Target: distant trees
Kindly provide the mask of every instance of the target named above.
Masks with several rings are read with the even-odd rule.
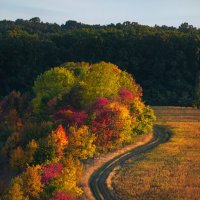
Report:
[[[200,72],[197,76],[196,81],[195,93],[195,97],[194,106],[198,108],[199,110],[200,106]]]
[[[191,105],[194,100],[195,76],[199,70],[198,67],[200,63],[199,57],[200,39],[200,30],[187,23],[182,23],[179,28],[163,26],[150,27],[141,25],[135,22],[126,22],[104,26],[96,25],[88,25],[70,20],[60,26],[56,24],[42,23],[38,16],[28,20],[19,19],[15,21],[0,21],[0,77],[1,75],[0,84],[1,88],[0,92],[0,96],[7,95],[12,89],[23,91],[31,91],[32,86],[34,81],[39,74],[54,66],[58,66],[62,63],[70,61],[85,61],[91,63],[102,61],[111,62],[126,70],[130,73],[134,74],[145,92],[143,97],[146,102],[153,105]],[[84,86],[80,83],[72,88],[75,93]],[[83,66],[75,69],[75,76],[79,73],[83,73],[88,69],[80,70]],[[86,96],[88,99],[93,97]]]
[[[40,23],[41,21],[39,17],[36,17],[32,18],[28,21],[31,22],[36,23]]]

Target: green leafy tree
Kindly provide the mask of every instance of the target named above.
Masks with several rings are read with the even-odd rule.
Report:
[[[59,101],[62,97],[65,94],[69,93],[69,92],[71,88],[74,83],[74,77],[72,73],[65,68],[61,67],[56,67],[49,70],[38,76],[34,84],[33,88],[35,93],[35,97],[33,100],[34,109],[36,113],[41,113],[46,111],[46,108],[49,100],[54,99]]]
[[[196,79],[195,95],[195,99],[194,103],[193,103],[195,107],[200,108],[200,74],[199,74]]]
[[[52,160],[56,159],[56,145],[52,138],[51,137],[50,135],[49,137],[45,138],[41,138],[38,143],[38,147],[34,155],[34,163],[37,164],[41,164],[45,162],[54,161]]]
[[[86,105],[92,103],[98,97],[112,97],[116,96],[120,87],[119,81],[120,77],[120,72],[119,68],[115,65],[110,63],[100,62],[101,63],[94,64],[90,66],[90,70],[89,71],[83,79],[84,85],[83,84],[84,90],[83,88],[84,92],[82,93],[82,97],[83,105]]]

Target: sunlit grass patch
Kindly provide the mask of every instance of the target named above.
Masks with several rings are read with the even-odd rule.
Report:
[[[112,182],[116,199],[150,199],[154,200],[161,199],[172,199],[176,200],[183,199],[187,200],[200,199],[200,123],[198,122],[200,118],[200,111],[195,109],[189,108],[163,107],[156,107],[155,110],[158,119],[157,124],[167,127],[172,131],[172,136],[168,142],[161,145],[136,159],[131,159],[128,161],[119,169],[114,177]]]

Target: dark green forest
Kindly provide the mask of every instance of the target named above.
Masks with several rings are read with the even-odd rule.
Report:
[[[156,26],[152,27],[139,24],[135,22],[127,22],[102,26],[100,25],[88,25],[76,22],[71,20],[61,25],[40,22],[42,21],[36,17],[29,20],[18,19],[15,21],[0,20],[0,96],[3,97],[13,90],[25,92],[30,91],[36,76],[54,66],[58,66],[65,62],[78,62],[83,61],[91,63],[101,62],[99,61],[112,62],[128,72],[134,74],[136,81],[143,87],[143,98],[145,102],[151,105],[176,105],[185,106],[193,104],[196,81],[200,65],[200,30],[187,23],[180,24],[179,28],[163,26]]]

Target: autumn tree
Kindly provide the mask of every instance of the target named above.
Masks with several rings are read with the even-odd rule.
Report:
[[[62,108],[57,112],[55,114],[55,121],[61,122],[66,128],[69,128],[69,126],[74,126],[74,125],[79,127],[84,125],[86,122],[88,116],[86,112],[84,111],[76,111],[73,107],[69,106]]]
[[[137,134],[144,134],[148,132],[152,131],[153,126],[153,122],[154,122],[156,118],[153,111],[149,106],[145,106],[145,104],[137,99],[132,103],[130,105],[130,110],[133,116],[132,120],[135,125],[134,129],[132,130]]]
[[[102,150],[106,150],[108,148],[113,148],[117,146],[117,145],[121,145],[124,142],[130,142],[131,138],[132,128],[130,112],[126,106],[120,103],[116,102],[108,101],[107,99],[103,98],[98,98],[93,106],[92,118],[90,123],[90,128],[93,133],[95,133],[96,137],[95,143],[96,143],[98,147]]]
[[[40,199],[40,194],[43,190],[43,184],[41,183],[40,168],[39,166],[35,166],[33,167],[28,167],[25,172],[21,175],[22,183],[23,181],[23,186],[22,190],[23,190],[25,196],[27,196],[31,199]]]
[[[50,200],[73,200],[72,196],[67,194],[64,192],[56,192]]]
[[[33,167],[29,167],[19,176],[14,178],[11,183],[8,189],[8,191],[5,198],[7,200],[19,200],[40,199],[40,194],[43,190],[43,186],[41,182],[40,171],[39,173],[40,169],[41,168],[38,166]]]
[[[52,133],[45,137],[40,139],[38,143],[38,147],[34,154],[34,163],[37,164],[42,164],[40,163],[55,161],[61,159],[64,154],[65,147],[66,149],[67,147],[68,141],[68,137],[62,125],[59,125],[57,129],[53,130]]]
[[[42,166],[42,169],[41,180],[43,184],[47,184],[50,180],[61,174],[61,173],[63,169],[63,167],[62,163],[52,163]]]
[[[29,200],[29,198],[28,197],[24,195],[23,189],[22,186],[23,188],[23,183],[21,178],[19,177],[17,177],[12,180],[8,189],[8,191],[4,198],[2,199],[9,200]]]
[[[86,159],[94,156],[95,150],[96,148],[94,144],[95,138],[94,134],[92,134],[88,127],[84,125],[85,126],[79,127],[81,128],[73,127],[73,126],[69,128],[69,145],[67,149],[67,152],[74,157],[81,160],[85,160]]]
[[[92,103],[96,98],[101,97],[112,97],[117,95],[120,86],[119,82],[120,76],[120,72],[119,68],[115,65],[110,63],[100,62],[101,63],[94,64],[90,66],[90,70],[89,71],[83,80],[84,80],[85,84],[85,89],[82,97],[85,102],[85,105],[89,104],[87,103]]]
[[[57,129],[51,133],[50,137],[52,137],[52,139],[55,145],[56,156],[58,159],[63,157],[62,156],[64,155],[64,151],[67,147],[68,143],[68,137],[66,133],[66,132],[62,126],[63,125],[59,125]]]
[[[80,178],[82,174],[82,166],[80,162],[76,159],[74,159],[71,155],[63,160],[63,168],[60,174],[55,177],[57,178],[52,179],[49,183],[46,189],[51,188],[55,193],[55,191],[60,192],[64,191],[68,194],[72,195],[73,196],[79,196],[83,193],[82,192],[81,188],[78,187],[77,183]]]
[[[63,95],[69,92],[74,82],[74,77],[72,73],[65,68],[61,67],[56,67],[49,70],[38,76],[35,82],[34,83],[34,87],[33,87],[35,94],[35,98],[33,99],[33,103],[35,111],[36,112],[45,112],[43,111],[47,109],[47,103],[51,104],[53,103],[49,102],[50,100],[54,99],[56,106],[57,101],[61,100]]]

